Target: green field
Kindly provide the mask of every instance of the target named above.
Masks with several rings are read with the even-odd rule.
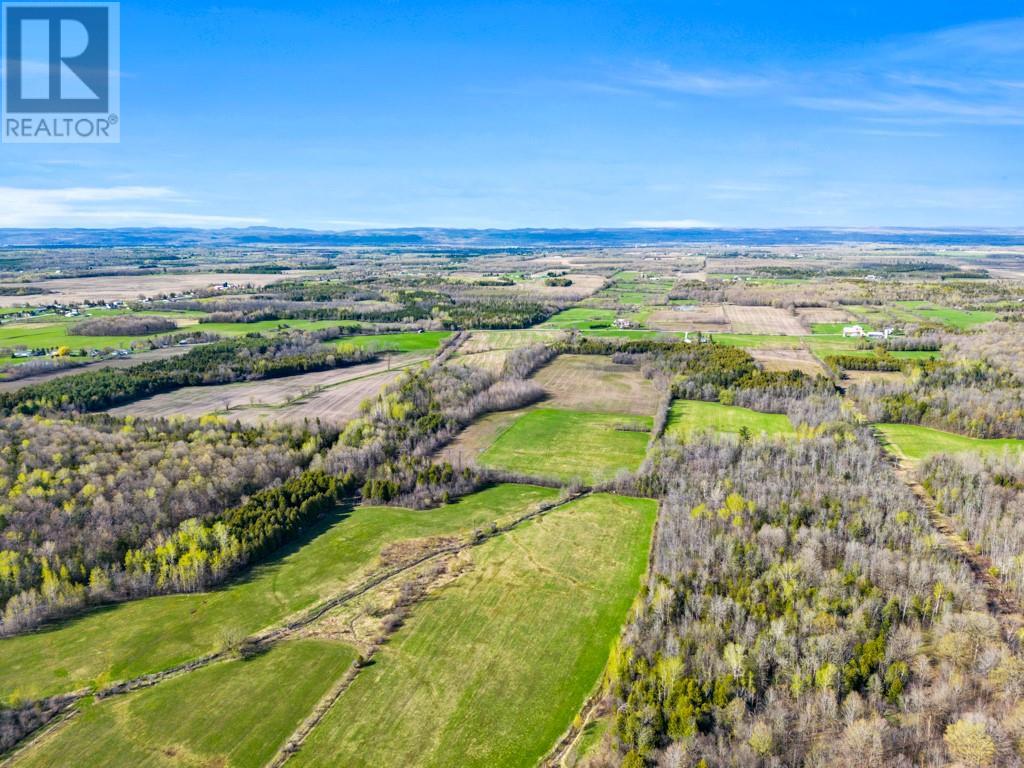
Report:
[[[574,307],[562,311],[554,315],[539,327],[546,328],[591,330],[595,329],[610,328],[618,315],[614,310],[580,307]]]
[[[936,306],[928,302],[922,301],[904,301],[895,303],[907,309],[914,315],[928,321],[940,323],[957,329],[966,330],[985,323],[995,320],[997,316],[997,312],[986,310],[965,310],[956,308]]]
[[[549,409],[538,409],[524,413],[483,452],[479,461],[483,466],[566,481],[577,479],[590,483],[611,479],[622,469],[632,471],[638,468],[644,457],[649,437],[648,432],[623,431],[615,428],[623,424],[639,424],[650,430],[653,421],[648,417],[618,415]]]
[[[913,461],[922,460],[939,453],[957,453],[1000,454],[1005,451],[1024,451],[1024,440],[1014,439],[984,439],[968,437],[954,433],[915,425],[897,424],[875,424],[876,429],[881,433],[885,447],[898,456]]]
[[[656,510],[655,501],[600,495],[583,499],[492,540],[473,551],[471,570],[415,608],[410,619],[356,678],[293,759],[296,766],[456,766],[496,768],[534,766],[567,727],[597,681],[640,584]]]
[[[671,340],[676,338],[677,334],[666,333],[650,330],[626,329],[604,329],[602,330],[590,330],[584,331],[583,335],[588,337],[603,338],[649,339],[658,338],[667,338]]]
[[[728,333],[712,333],[711,336],[714,342],[727,346],[735,346],[747,348],[799,348],[803,340],[809,337],[803,337],[780,335],[748,334]]]
[[[422,333],[413,332],[390,334],[357,336],[347,337],[338,342],[339,347],[350,345],[361,348],[365,348],[372,345],[379,349],[404,353],[418,351],[433,351],[446,339],[452,334],[447,331],[426,331]]]
[[[502,485],[479,492],[436,510],[417,511],[380,507],[363,507],[331,517],[271,562],[254,568],[244,577],[210,593],[161,596],[101,608],[35,633],[0,640],[0,701],[31,699],[156,671],[223,647],[226,639],[236,639],[273,624],[338,592],[373,566],[383,546],[398,540],[470,531],[483,523],[519,514],[537,503],[556,497],[556,490],[518,485]]]
[[[128,348],[132,342],[149,336],[76,336],[68,334],[68,328],[72,322],[72,318],[64,322],[39,322],[7,323],[0,326],[0,347],[14,347],[23,346],[30,349],[50,349],[65,346],[72,350],[115,348]],[[74,318],[75,322],[84,318]],[[151,336],[165,335],[158,333]],[[22,358],[17,360],[23,362]]]
[[[763,435],[791,435],[796,433],[788,417],[783,414],[762,413],[738,406],[728,406],[715,402],[687,400],[677,400],[672,403],[666,428],[666,434],[684,440],[694,434],[707,431],[729,434],[738,434],[745,425],[753,436]]]
[[[355,651],[342,643],[304,639],[286,642],[255,658],[212,665],[138,692],[100,702],[86,701],[77,716],[50,736],[33,745],[13,763],[18,766],[123,766],[131,768],[190,765],[258,768],[266,763],[313,708],[318,700],[355,659]]]

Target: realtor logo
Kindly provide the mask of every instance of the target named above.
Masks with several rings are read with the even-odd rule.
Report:
[[[119,3],[46,3],[4,2],[2,8],[4,78],[3,89],[2,139],[6,143],[119,142]]]

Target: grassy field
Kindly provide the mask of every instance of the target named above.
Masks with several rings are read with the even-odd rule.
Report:
[[[936,322],[958,329],[965,330],[995,320],[997,316],[997,312],[986,310],[965,310],[956,308],[936,306],[928,302],[920,301],[895,302],[898,306],[903,307],[913,314],[927,321]]]
[[[797,348],[801,346],[802,338],[808,338],[778,335],[728,333],[711,333],[712,339],[717,343],[727,346],[735,346],[747,348],[769,348],[773,347],[790,348]]]
[[[640,584],[656,510],[655,501],[600,495],[580,500],[474,549],[470,570],[415,609],[407,623],[385,646],[328,713],[293,760],[296,766],[447,766],[501,768],[534,766],[569,724],[597,681]]]
[[[464,498],[452,504],[434,510],[420,511],[379,507],[363,507],[331,517],[272,561],[251,570],[245,577],[208,593],[156,597],[105,607],[34,633],[0,640],[0,700],[31,699],[155,671],[223,647],[226,639],[237,639],[276,622],[339,591],[373,567],[382,548],[393,541],[469,531],[483,523],[521,513],[534,504],[556,497],[554,490],[531,486],[501,485]]]
[[[573,307],[557,313],[539,327],[544,328],[590,330],[595,329],[610,328],[617,315],[613,310],[606,309],[579,307]]]
[[[447,331],[426,331],[422,333],[412,332],[391,334],[356,336],[348,337],[339,341],[339,346],[352,345],[361,348],[365,348],[372,345],[379,349],[403,353],[407,352],[430,351],[437,349],[440,344],[452,334]]]
[[[566,410],[538,409],[526,413],[512,423],[478,459],[482,466],[568,481],[578,479],[590,483],[611,479],[620,469],[635,470],[643,460],[649,436],[647,432],[623,431],[616,428],[620,424],[638,424],[650,429],[652,418],[627,415],[592,413]]]
[[[937,453],[959,453],[1000,454],[1005,451],[1024,451],[1024,440],[1012,439],[983,439],[967,437],[954,433],[915,425],[897,424],[876,424],[876,428],[881,434],[887,449],[900,457],[914,461],[925,459]]]
[[[71,323],[71,319],[65,322],[39,322],[9,323],[0,325],[0,347],[14,347],[23,346],[30,349],[49,349],[65,346],[72,350],[114,348],[126,348],[134,341],[147,338],[149,336],[78,336],[69,334],[68,329]],[[161,333],[150,336],[164,335]]]
[[[667,334],[662,332],[651,330],[627,329],[608,329],[584,330],[583,335],[585,336],[599,338],[651,339],[661,337],[676,338],[674,337],[682,338],[681,334]]]
[[[693,434],[706,431],[737,435],[745,425],[753,436],[762,435],[790,435],[796,433],[788,417],[783,414],[763,413],[736,406],[728,406],[715,402],[684,400],[676,400],[671,405],[666,431],[668,435],[684,440]]]
[[[255,658],[215,664],[148,689],[100,702],[87,701],[74,719],[27,750],[12,764],[16,766],[121,766],[133,768],[188,765],[259,768],[269,760],[335,680],[341,676],[356,656],[349,646],[335,642],[305,639],[286,642]]]

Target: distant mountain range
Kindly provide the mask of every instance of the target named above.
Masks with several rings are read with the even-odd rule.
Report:
[[[619,228],[605,229],[508,229],[407,228],[334,231],[262,227],[214,229],[156,228],[90,229],[0,229],[0,247],[10,248],[69,247],[120,247],[143,246],[185,247],[254,246],[477,248],[614,247],[714,244],[757,245],[789,244],[793,245],[853,243],[883,243],[924,246],[951,245],[1024,246],[1024,229],[925,229],[903,228],[862,229],[801,228],[763,229],[724,229],[710,228],[676,229]]]

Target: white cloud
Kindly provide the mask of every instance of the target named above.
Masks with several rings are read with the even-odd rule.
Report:
[[[701,72],[676,70],[662,63],[658,63],[645,69],[626,76],[624,80],[636,85],[682,93],[701,95],[711,95],[744,92],[761,89],[771,85],[772,80],[766,76],[742,73]]]
[[[168,226],[191,227],[247,226],[266,223],[264,219],[245,217],[211,215],[176,209],[190,202],[168,188],[155,186],[73,187],[49,189],[9,187],[0,187],[0,227],[11,228],[78,227]]]

